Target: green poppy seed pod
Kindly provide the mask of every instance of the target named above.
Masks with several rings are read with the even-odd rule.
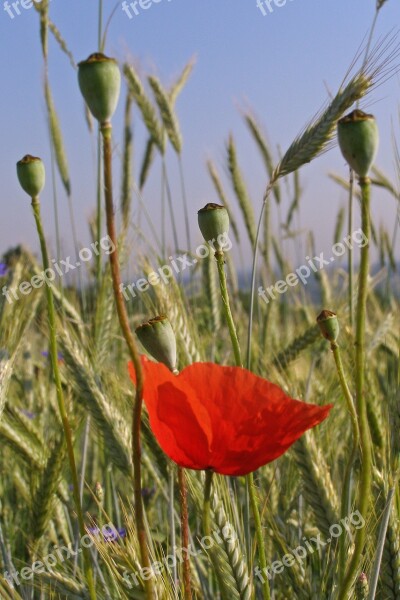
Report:
[[[352,112],[341,119],[338,123],[338,139],[341,152],[351,168],[356,172],[359,177],[363,178],[367,176],[374,160],[376,155],[379,143],[379,133],[375,117],[357,109]]]
[[[317,323],[324,338],[328,340],[329,342],[334,343],[337,341],[339,334],[340,329],[338,320],[337,316],[334,312],[327,310],[323,310],[317,318]]]
[[[100,53],[93,53],[87,60],[83,61],[78,64],[78,79],[81,92],[90,111],[95,118],[101,123],[105,123],[109,121],[114,113],[119,99],[121,83],[121,76],[119,67],[116,60],[108,57]]]
[[[171,325],[168,319],[165,315],[160,315],[144,323],[136,329],[136,333],[144,349],[156,360],[166,365],[172,372],[176,371],[177,354],[176,345],[176,339]]]
[[[212,203],[208,203],[206,206],[198,211],[198,222],[200,230],[206,242],[213,246],[216,251],[221,251],[226,243],[226,237],[229,231],[229,215],[227,210],[224,206]]]
[[[30,155],[26,155],[21,160],[17,162],[17,174],[19,182],[24,191],[32,198],[38,197],[45,185],[45,170],[44,165],[41,159]]]

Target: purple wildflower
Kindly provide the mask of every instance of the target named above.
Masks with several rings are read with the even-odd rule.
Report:
[[[43,351],[42,350],[41,355],[47,358],[51,355],[50,354],[48,351]],[[58,361],[63,361],[64,359],[64,358],[61,352],[58,352],[57,357],[58,355]]]
[[[28,419],[33,420],[36,416],[36,414],[24,409],[20,409],[20,412],[25,415]]]

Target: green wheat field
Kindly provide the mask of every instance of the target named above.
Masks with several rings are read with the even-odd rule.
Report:
[[[90,57],[74,57],[60,27],[51,20],[50,1],[34,4],[45,73],[43,85],[53,165],[29,154],[15,158],[15,178],[21,185],[21,209],[32,211],[32,230],[38,232],[38,254],[23,245],[9,249],[0,259],[0,600],[86,599],[283,600],[400,600],[400,290],[396,249],[400,232],[400,172],[399,125],[394,114],[392,154],[398,177],[392,182],[375,160],[379,128],[370,110],[378,87],[399,74],[400,40],[395,31],[377,38],[375,26],[387,0],[378,0],[374,21],[340,86],[294,140],[278,154],[268,142],[260,122],[246,109],[240,116],[264,164],[265,195],[251,201],[235,138],[228,137],[223,158],[206,164],[213,191],[204,210],[190,212],[182,161],[183,135],[174,105],[197,68],[192,59],[168,88],[156,76],[137,71],[133,59],[119,65],[108,53],[103,2],[98,0],[99,44]],[[72,201],[70,173],[48,67],[50,38],[77,71],[76,87],[97,154],[97,192],[89,225],[92,241],[85,249],[78,242],[75,224],[86,217]],[[297,229],[302,202],[302,167],[337,145],[348,165],[349,178],[330,172],[336,190],[348,198],[331,225],[332,254],[321,256],[312,232]],[[52,188],[52,166],[68,196],[74,252],[68,258],[62,253],[59,228],[42,230],[40,192]],[[370,205],[383,189],[390,199],[394,225],[390,231],[370,220]],[[160,199],[157,216],[149,213],[142,195],[155,168],[159,174]],[[139,119],[149,135],[146,147],[134,149],[133,130]],[[171,188],[168,157],[175,160],[180,176],[177,190]],[[112,130],[112,117],[118,104],[124,115],[124,131]],[[243,268],[243,242],[253,247],[253,262]],[[205,242],[196,248],[191,236],[198,225]],[[296,248],[297,264],[288,257],[287,247]]]

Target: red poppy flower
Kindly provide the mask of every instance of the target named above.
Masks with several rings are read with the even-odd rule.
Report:
[[[151,428],[163,451],[180,466],[196,470],[209,469],[221,474],[234,476],[245,475],[274,460],[281,455],[307,430],[322,422],[328,415],[332,405],[322,407],[292,399],[277,386],[242,368],[221,366],[210,363],[196,363],[187,367],[178,375],[173,375],[166,366],[143,358],[144,380],[144,400],[149,414]],[[135,373],[131,363],[129,367],[131,378],[135,383]]]

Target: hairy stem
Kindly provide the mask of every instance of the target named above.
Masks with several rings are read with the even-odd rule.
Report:
[[[171,573],[173,581],[174,586],[176,586],[178,581],[177,569],[176,550],[176,540],[175,517],[175,469],[173,464],[170,469],[169,478],[169,517],[170,535],[171,555],[173,559],[173,564],[171,568],[172,573]]]
[[[368,600],[375,600],[382,560],[386,537],[394,498],[395,488],[391,488],[388,495],[380,526],[375,559],[370,580],[370,589],[368,597]]]
[[[339,347],[334,341],[331,346],[338,374],[342,389],[347,405],[348,410],[350,414],[352,427],[353,439],[352,447],[346,467],[341,499],[341,517],[345,518],[348,513],[350,504],[351,484],[351,478],[353,465],[357,454],[359,443],[359,429],[357,415],[352,395],[346,380]],[[341,536],[339,543],[339,583],[341,585],[344,575],[346,560],[345,546],[346,536]]]
[[[221,296],[222,298],[224,312],[229,331],[235,358],[235,362],[237,366],[242,366],[241,352],[236,330],[230,306],[226,277],[224,266],[225,263],[224,258],[224,253],[220,251],[215,252],[215,257],[217,262]]]
[[[204,501],[203,504],[203,528],[205,536],[211,536],[211,489],[212,485],[213,471],[207,470],[209,471],[205,471]]]
[[[134,368],[136,377],[136,392],[133,412],[132,435],[132,457],[134,472],[134,492],[136,528],[140,548],[142,565],[146,568],[150,568],[150,563],[145,526],[141,481],[141,417],[143,397],[143,376],[139,352],[129,324],[129,319],[124,301],[121,287],[122,285],[118,255],[117,236],[114,215],[112,184],[112,127],[110,123],[102,123],[101,130],[103,141],[104,189],[106,212],[107,232],[115,248],[109,255],[114,294],[120,326],[125,339]],[[155,598],[153,580],[151,578],[145,581],[146,596],[149,600]]]
[[[225,316],[229,330],[235,357],[236,366],[242,367],[242,363],[240,347],[231,311],[224,266],[224,253],[218,250],[215,255],[217,261],[221,295],[223,303],[223,307]],[[265,573],[267,567],[265,549],[262,526],[258,507],[256,491],[254,483],[253,474],[249,474],[246,478],[246,489],[249,497],[255,525],[257,541],[259,552],[260,567]],[[265,600],[270,600],[270,594],[269,583],[267,579],[263,582],[263,596]]]
[[[189,547],[189,526],[188,515],[187,492],[184,468],[178,467],[178,477],[181,511],[181,523],[182,547],[186,549]],[[191,582],[190,563],[189,557],[187,552],[185,552],[183,558],[183,572],[184,594],[185,600],[192,600]]]
[[[188,206],[185,182],[181,155],[179,153],[178,159],[180,180],[181,184],[182,198],[183,202],[185,225],[187,250],[191,250],[192,247],[191,242],[189,221]]]
[[[165,157],[163,156],[162,162],[163,174],[163,178],[165,186],[166,195],[169,209],[172,228],[175,247],[175,251],[178,251],[179,247],[177,229],[174,213],[172,199],[172,195],[168,177],[167,172]]]
[[[78,520],[80,535],[82,539],[86,534],[82,507],[81,502],[78,477],[73,445],[72,433],[66,409],[63,393],[61,379],[58,362],[58,354],[56,336],[56,323],[54,301],[52,290],[49,285],[45,285],[46,295],[47,299],[50,343],[50,353],[52,368],[54,376],[58,406],[63,426],[72,480],[74,502]],[[40,215],[40,203],[38,198],[32,198],[32,207],[40,242],[44,272],[49,268],[49,261],[46,243]],[[96,595],[90,556],[90,552],[86,547],[83,550],[85,576],[91,600],[96,600]]]
[[[262,206],[257,227],[256,238],[253,250],[253,256],[252,271],[251,284],[250,307],[250,311],[248,327],[247,346],[247,362],[246,360],[247,369],[251,370],[251,358],[252,336],[252,332],[254,315],[255,283],[257,272],[258,248],[260,238],[264,215],[269,199],[270,194],[276,181],[275,179],[271,179],[264,194]]]
[[[258,548],[259,556],[260,568],[263,573],[267,573],[267,565],[264,540],[262,527],[258,504],[256,489],[255,487],[253,473],[250,473],[246,478],[251,507],[255,525]],[[264,600],[270,600],[270,590],[268,578],[262,578],[262,588]]]
[[[348,275],[349,279],[348,294],[349,305],[350,323],[351,329],[353,329],[354,319],[353,284],[354,276],[353,253],[353,249],[351,243],[348,250]],[[353,233],[353,205],[354,183],[354,172],[350,167],[349,180],[349,187],[348,210],[348,232],[349,238]]]
[[[371,498],[372,464],[372,452],[365,394],[365,335],[366,309],[368,289],[369,257],[370,220],[370,195],[371,185],[369,177],[360,178],[361,198],[361,220],[362,230],[367,240],[366,244],[361,249],[361,257],[358,290],[357,312],[356,316],[355,371],[356,402],[360,436],[362,458],[358,500],[358,509],[366,521]],[[342,588],[340,598],[347,599],[349,591],[358,572],[365,544],[366,528],[359,528],[355,538],[355,546],[353,554]]]

